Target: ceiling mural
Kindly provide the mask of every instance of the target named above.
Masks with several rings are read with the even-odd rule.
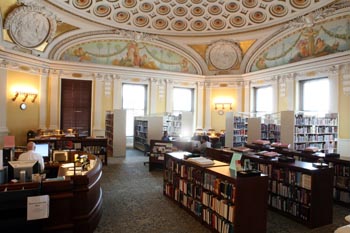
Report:
[[[343,51],[350,50],[350,16],[334,19],[324,23],[315,24],[314,26],[303,28],[279,40],[264,50],[254,61],[250,71],[256,71],[269,68],[309,59]]]
[[[350,0],[290,0],[286,1],[262,0],[121,0],[7,0],[0,2],[0,8],[2,24],[2,35],[0,46],[11,51],[21,52],[48,60],[61,60],[71,62],[107,65],[116,67],[130,67],[191,74],[210,75],[235,74],[256,71],[339,52],[350,50],[349,34]]]
[[[60,57],[59,60],[74,62],[93,63],[107,65],[133,67],[167,71],[198,74],[198,72],[190,61],[182,55],[168,49],[145,42],[136,42],[132,40],[120,40],[116,39],[114,40],[99,40],[82,43],[72,46],[64,51]]]

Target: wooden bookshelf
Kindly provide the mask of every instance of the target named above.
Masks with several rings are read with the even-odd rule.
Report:
[[[173,200],[192,215],[195,218],[214,232],[232,232],[239,233],[244,232],[255,233],[262,233],[266,232],[267,205],[267,191],[268,179],[266,175],[251,177],[236,177],[227,164],[219,161],[214,160],[214,164],[207,167],[203,167],[184,159],[185,152],[173,152],[165,155],[164,187],[163,192],[166,196]],[[254,224],[251,223],[253,218]]]
[[[333,208],[332,201],[332,188],[334,173],[332,168],[315,168],[312,163],[300,161],[290,162],[278,162],[278,158],[272,159],[263,158],[253,153],[243,154],[243,161],[249,159],[254,169],[258,169],[269,176],[269,194],[268,203],[270,208],[286,216],[311,228],[314,228],[332,223]]]
[[[335,202],[344,206],[350,207],[350,158],[346,157],[334,158],[325,157],[324,160],[328,163],[330,167],[333,167],[334,171],[333,197],[333,198]]]

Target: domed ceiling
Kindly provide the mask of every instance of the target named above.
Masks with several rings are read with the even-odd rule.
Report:
[[[8,0],[0,2],[3,24],[3,43],[4,47],[54,60],[73,62],[93,63],[116,67],[123,66],[203,75],[238,74],[274,66],[276,58],[271,51],[280,53],[279,58],[296,56],[299,40],[304,40],[304,29],[314,28],[315,32],[314,37],[323,35],[326,44],[330,38],[347,38],[349,33],[346,27],[338,28],[350,21],[350,0],[288,0],[284,1],[270,0],[165,0],[43,0]],[[348,43],[341,41],[331,50],[327,50],[328,53],[348,50]],[[343,25],[337,25],[335,19],[327,20],[329,16],[338,17]],[[285,58],[278,60],[278,65],[284,65]],[[288,45],[290,38],[294,34],[293,45]],[[334,21],[326,26],[320,24],[327,21]],[[309,55],[315,55],[311,48]],[[283,46],[278,45],[283,40]],[[289,51],[283,51],[287,46]]]
[[[60,1],[49,0],[50,3],[71,13],[79,16],[88,20],[113,27],[129,30],[135,30],[149,33],[175,36],[184,35],[212,35],[227,34],[250,31],[256,29],[264,27],[270,27],[279,23],[283,23],[317,9],[321,8],[334,1],[330,0],[292,0],[286,1],[264,0],[236,0],[232,1],[222,0],[157,0],[153,1],[121,0],[106,0],[102,1],[92,0],[82,0]]]

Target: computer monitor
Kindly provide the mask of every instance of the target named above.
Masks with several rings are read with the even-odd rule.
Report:
[[[53,161],[56,162],[67,162],[68,160],[68,151],[57,151],[59,150],[53,152]]]
[[[45,158],[45,157],[49,157],[49,150],[50,148],[49,143],[39,143],[41,144],[36,144],[36,147],[35,152],[40,154],[41,156]]]
[[[21,160],[17,161],[9,161],[8,164],[8,181],[10,181],[13,179],[21,180],[20,179],[20,171],[25,171],[26,175],[25,180],[27,181],[31,181],[32,179],[32,174],[34,174],[39,173],[40,169],[40,167],[38,161],[34,160]]]

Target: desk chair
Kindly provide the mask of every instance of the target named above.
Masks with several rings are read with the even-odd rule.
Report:
[[[144,143],[144,156],[148,156],[149,158],[150,154],[150,145],[146,143],[145,145]],[[144,166],[147,164],[149,164],[149,161],[145,161],[147,162],[144,162]]]

